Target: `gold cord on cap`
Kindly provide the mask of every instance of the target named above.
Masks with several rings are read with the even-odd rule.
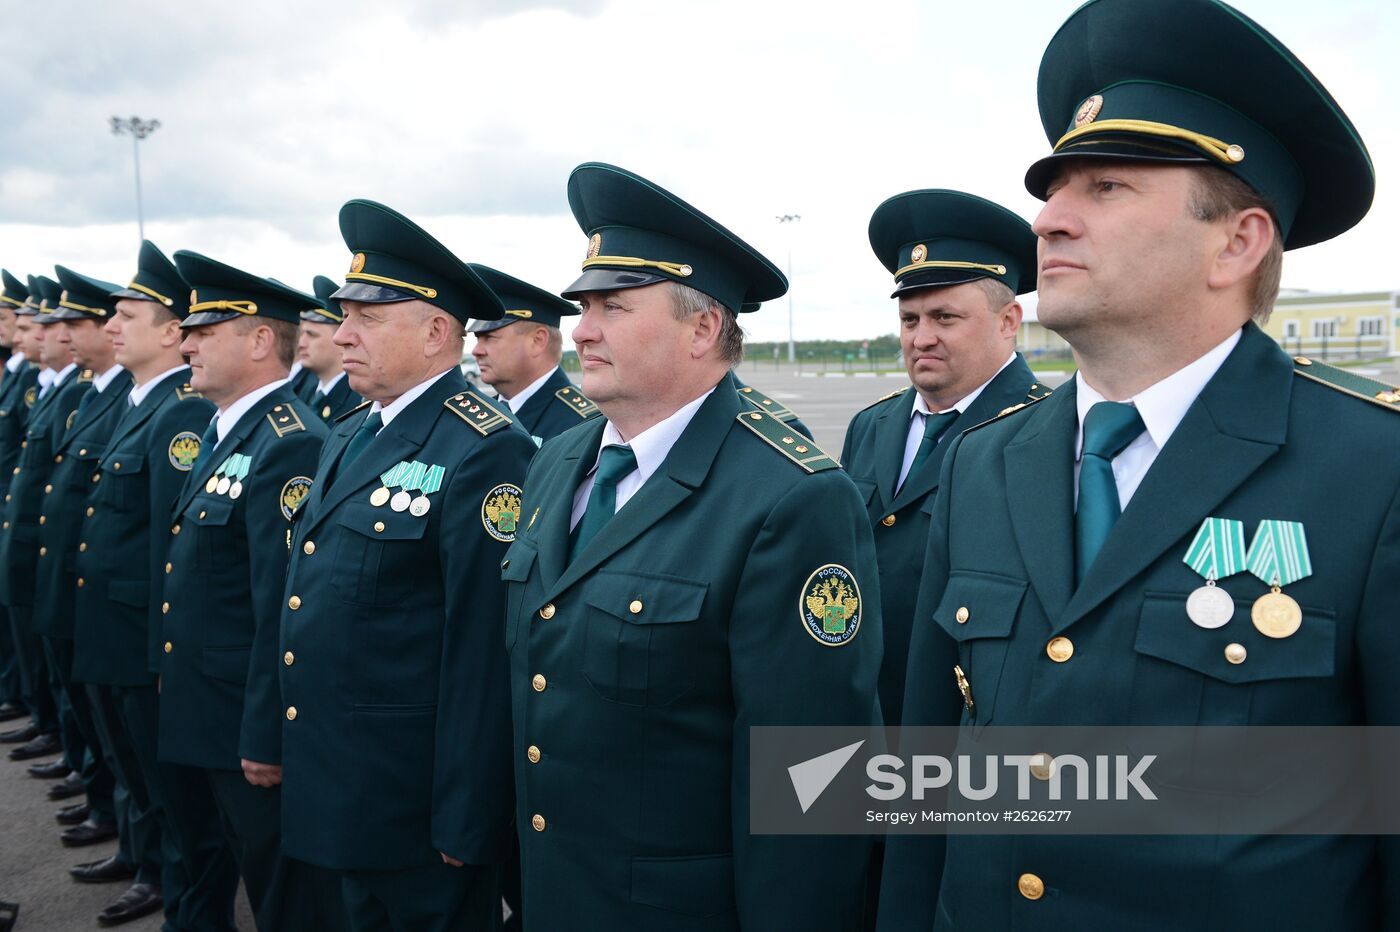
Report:
[[[410,283],[385,277],[357,271],[352,271],[346,275],[346,278],[394,287],[414,292],[425,298],[432,299],[438,297],[438,291],[430,287]]]
[[[1055,145],[1054,151],[1058,152],[1068,143],[1083,136],[1118,132],[1147,135],[1180,140],[1194,145],[1215,159],[1226,164],[1236,164],[1243,161],[1245,156],[1243,147],[1237,144],[1230,144],[1210,136],[1167,124],[1131,119],[1110,119],[1085,124],[1067,132]]]
[[[1005,275],[1007,271],[1005,265],[995,264],[985,264],[965,261],[947,260],[928,260],[909,264],[899,269],[894,276],[896,281],[904,275],[910,272],[928,268],[959,269],[984,271],[996,275]]]
[[[582,268],[586,269],[596,266],[618,266],[626,268],[654,268],[679,277],[688,277],[694,272],[689,264],[650,260],[632,257],[610,256],[596,256],[586,259],[582,264]]]

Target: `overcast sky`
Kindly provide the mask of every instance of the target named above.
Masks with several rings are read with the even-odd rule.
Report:
[[[797,338],[867,337],[895,330],[889,276],[870,251],[865,233],[871,212],[885,197],[912,188],[949,186],[992,198],[1032,220],[1039,205],[1021,186],[1026,166],[1049,150],[1035,108],[1035,77],[1043,47],[1077,0],[778,2],[774,0],[520,0],[325,0],[210,2],[0,0],[0,95],[6,132],[0,146],[0,265],[20,274],[51,271],[54,263],[125,284],[134,270],[137,241],[131,139],[110,135],[111,115],[159,118],[162,127],[140,146],[147,236],[169,253],[184,247],[309,290],[315,273],[340,278],[349,262],[336,222],[338,207],[352,196],[378,199],[411,216],[466,260],[486,263],[555,291],[575,277],[587,243],[568,212],[564,186],[571,167],[588,159],[613,162],[653,179],[730,227],[786,269],[790,248]],[[1287,254],[1283,285],[1314,290],[1399,289],[1397,172],[1400,167],[1400,5],[1375,0],[1240,0],[1236,5],[1285,42],[1331,90],[1367,141],[1378,175],[1377,200],[1365,221],[1335,241]],[[786,299],[743,319],[754,340],[787,337]],[[779,226],[774,215],[790,213],[801,221]]]

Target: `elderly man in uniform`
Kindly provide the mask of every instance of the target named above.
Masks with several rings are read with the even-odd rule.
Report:
[[[329,298],[339,287],[327,276],[316,276],[313,282],[316,301],[311,307],[301,312],[297,350],[298,359],[307,371],[313,372],[317,380],[315,392],[306,400],[323,423],[329,425],[361,403],[362,399],[350,386],[342,365],[342,350],[334,341],[335,332],[344,319],[338,302]]]
[[[774,265],[712,219],[650,182],[615,166],[591,163],[576,168],[567,184],[570,207],[589,241],[582,275],[563,295],[583,304],[573,337],[583,366],[583,387],[605,416],[543,445],[527,477],[523,529],[501,566],[509,585],[506,639],[510,655],[524,912],[527,927],[549,930],[588,924],[608,929],[852,929],[860,922],[869,839],[750,835],[749,726],[878,723],[876,685],[881,646],[879,589],[873,540],[858,492],[833,460],[786,424],[742,402],[729,373],[741,355],[740,308],[783,294],[788,283]]]
[[[39,295],[38,312],[33,319],[37,328],[33,335],[40,345],[39,362],[49,375],[41,371],[32,407],[0,521],[0,598],[8,607],[33,712],[32,739],[10,752],[11,759],[22,760],[49,755],[63,749],[59,736],[65,718],[70,726],[67,735],[74,756],[65,755],[70,770],[81,770],[84,750],[63,691],[50,676],[41,638],[35,626],[35,613],[44,609],[35,602],[42,500],[54,465],[54,448],[91,385],[91,374],[80,369],[69,350],[68,344],[56,338],[52,313],[60,306],[62,290],[57,282],[44,276],[31,277],[31,295]],[[70,847],[91,844],[116,836],[110,812],[97,812],[63,834]]]
[[[491,321],[472,321],[467,330],[476,337],[471,352],[480,367],[481,381],[493,388],[520,425],[540,443],[598,415],[597,408],[575,387],[560,365],[563,343],[560,318],[580,313],[576,305],[517,278],[480,264],[472,264],[472,268],[505,304],[505,317]]]
[[[0,380],[0,496],[8,492],[12,471],[18,460],[28,407],[24,402],[24,394],[37,378],[38,369],[26,351],[30,342],[24,331],[33,326],[24,315],[29,297],[29,289],[7,270],[0,271],[0,344],[10,349]],[[30,714],[25,701],[16,646],[6,610],[0,605],[0,723],[26,717]]]
[[[218,408],[198,442],[198,454],[176,499],[168,538],[161,617],[158,759],[167,765],[166,800],[184,851],[215,850],[201,834],[210,793],[242,875],[260,931],[305,929],[325,920],[302,892],[319,881],[315,869],[293,862],[280,851],[281,707],[277,679],[277,641],[290,523],[310,489],[326,427],[292,392],[287,382],[304,294],[187,250],[173,255],[178,271],[192,288],[189,315],[180,325],[185,337],[179,349],[190,359],[192,386]],[[192,864],[189,873],[199,878],[203,865]]]
[[[505,854],[510,823],[510,734],[502,619],[504,591],[496,567],[519,527],[521,484],[534,444],[505,411],[469,389],[460,369],[466,321],[500,319],[506,308],[475,272],[409,219],[380,204],[354,199],[342,207],[339,227],[353,256],[344,286],[333,294],[346,316],[336,336],[352,388],[369,400],[336,425],[317,465],[315,486],[296,525],[283,606],[280,668],[283,704],[283,847],[291,855],[339,872],[349,930],[486,930],[501,921],[498,866]]]
[[[1035,290],[1036,238],[1026,221],[990,201],[958,191],[922,190],[897,195],[882,203],[870,220],[869,239],[877,258],[894,274],[902,355],[913,389],[899,389],[857,414],[847,430],[841,461],[863,495],[874,532],[880,567],[885,649],[880,678],[881,707],[887,724],[899,724],[914,604],[942,458],[958,433],[1046,393],[1014,347],[1023,312],[1016,295]]]
[[[1375,179],[1365,146],[1339,106],[1299,60],[1257,24],[1217,0],[1091,0],[1069,18],[1044,53],[1039,80],[1040,113],[1054,153],[1031,166],[1026,187],[1046,202],[1039,218],[1039,319],[1069,341],[1079,367],[1075,379],[1049,397],[961,436],[947,454],[930,536],[908,670],[903,723],[983,725],[1399,725],[1400,466],[1394,389],[1284,353],[1255,323],[1273,307],[1284,250],[1329,240],[1359,222],[1371,204]],[[887,856],[880,920],[887,930],[1052,928],[1138,930],[1173,928],[1374,930],[1400,924],[1400,852],[1395,837],[1292,835],[1111,837],[1054,834],[893,838]],[[1272,769],[1235,773],[1227,790],[1206,764],[1172,776],[1172,785],[1230,811],[1278,778]]]

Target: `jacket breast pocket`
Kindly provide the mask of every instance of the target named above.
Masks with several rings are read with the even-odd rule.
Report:
[[[386,547],[422,540],[430,520],[426,517],[416,517],[407,512],[395,512],[386,507],[376,507],[363,503],[349,503],[336,513],[337,537],[336,557],[332,571],[333,586],[340,598],[349,603],[368,606],[398,606],[402,600],[409,599],[421,583],[415,581],[412,573],[382,573]]]
[[[956,571],[950,575],[941,600],[934,613],[934,620],[958,645],[959,665],[964,673],[974,703],[970,713],[964,704],[963,722],[984,725],[994,721],[996,699],[1000,686],[1012,631],[1028,585],[1025,580],[976,571]],[[935,676],[947,676],[951,690],[958,687],[951,671],[932,671]]]
[[[878,486],[875,478],[854,474],[849,474],[849,478],[856,487],[863,503],[869,508],[876,495]]]
[[[204,676],[240,685],[246,685],[251,655],[251,646],[225,646],[223,647],[206,647],[202,649],[200,668]]]
[[[599,571],[584,584],[584,600],[588,606],[582,671],[596,693],[610,701],[633,706],[665,706],[692,689],[700,630],[699,621],[708,584],[671,577]]]
[[[226,497],[207,495],[200,495],[194,499],[184,512],[184,517],[181,521],[186,533],[197,533],[197,559],[201,568],[211,568],[219,562],[225,548],[230,545],[229,529],[234,523],[236,502]]]
[[[69,472],[68,488],[76,492],[84,492],[92,487],[92,477],[100,472],[100,464],[101,448],[99,444],[86,445],[81,440],[74,444],[70,444],[68,455],[78,461]]]
[[[526,609],[524,602],[527,583],[537,557],[537,546],[532,542],[518,538],[507,551],[501,565],[501,579],[507,583],[505,645],[508,650],[513,648],[522,620],[522,614]]]
[[[81,474],[82,481],[91,482],[94,476],[100,475],[101,486],[95,494],[97,500],[122,508],[144,505],[148,493],[144,491],[148,486],[145,455],[126,451],[117,451],[107,456],[93,469]]]

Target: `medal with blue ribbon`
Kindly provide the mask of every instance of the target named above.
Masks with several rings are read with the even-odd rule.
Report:
[[[425,470],[416,487],[422,494],[414,498],[410,505],[410,513],[417,517],[421,517],[427,514],[430,509],[431,504],[427,496],[439,490],[446,470],[439,465],[428,465]]]
[[[1234,603],[1229,594],[1217,585],[1217,580],[1228,577],[1242,571],[1246,564],[1246,554],[1243,523],[1238,520],[1210,517],[1202,523],[1183,560],[1194,571],[1205,578],[1206,584],[1193,591],[1187,599],[1186,610],[1191,621],[1199,627],[1210,629],[1222,627],[1230,621],[1234,612]]]
[[[1249,572],[1270,586],[1272,590],[1255,601],[1251,611],[1252,622],[1261,633],[1272,638],[1286,638],[1295,634],[1301,625],[1302,613],[1296,601],[1282,592],[1281,588],[1312,575],[1312,568],[1303,525],[1297,522],[1270,519],[1261,521],[1250,544],[1246,559]]]

